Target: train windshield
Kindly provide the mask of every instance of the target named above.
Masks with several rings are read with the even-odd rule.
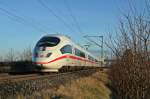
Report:
[[[57,45],[60,41],[60,39],[56,37],[44,37],[42,38],[41,38],[39,42],[37,44],[38,47],[44,47],[42,46],[47,47],[52,47]]]

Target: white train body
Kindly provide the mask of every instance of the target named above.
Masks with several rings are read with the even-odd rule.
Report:
[[[32,60],[37,66],[38,67],[40,68],[42,72],[57,72],[62,69],[62,68],[67,67],[66,70],[67,69],[74,68],[72,69],[80,68],[95,67],[99,67],[101,66],[101,62],[94,56],[88,52],[83,48],[82,48],[78,45],[71,41],[68,37],[61,35],[46,35],[39,40],[34,49],[33,56]]]

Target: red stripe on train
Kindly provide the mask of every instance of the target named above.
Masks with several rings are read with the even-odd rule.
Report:
[[[87,61],[87,62],[96,63],[96,62],[91,61],[84,59],[74,56],[69,55],[65,55],[60,57],[59,57],[51,61],[47,62],[34,62],[37,64],[46,64],[54,62],[62,59],[69,58],[76,60]]]

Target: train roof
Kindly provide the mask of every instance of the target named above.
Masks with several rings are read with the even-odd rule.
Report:
[[[46,34],[48,35],[44,35],[45,38],[45,36],[54,37],[68,37],[66,38],[70,39],[72,38],[66,35],[60,34]]]
[[[71,43],[72,44],[80,50],[84,51],[85,53],[91,56],[96,59],[99,59],[94,55],[92,54],[84,48],[82,47],[78,44],[73,41],[72,41],[70,37],[62,34],[48,34],[42,37],[57,37],[61,39],[62,38],[64,38],[70,41]]]

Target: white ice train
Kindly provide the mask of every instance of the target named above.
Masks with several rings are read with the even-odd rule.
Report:
[[[102,64],[102,62],[97,59],[99,58],[97,58],[86,50],[73,42],[71,39],[66,36],[62,35],[57,35],[57,34],[55,35],[47,35],[41,38],[37,43],[34,49],[32,61],[36,64],[36,68],[37,66],[41,72],[54,72],[74,70],[80,69],[91,68],[95,67],[93,68],[100,67]]]

